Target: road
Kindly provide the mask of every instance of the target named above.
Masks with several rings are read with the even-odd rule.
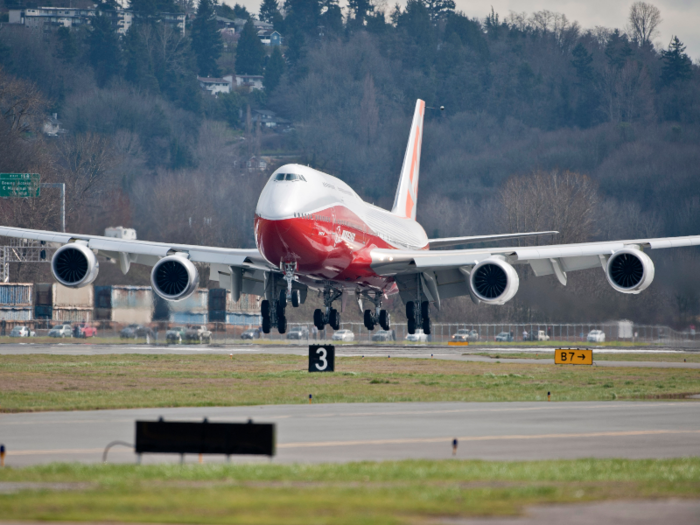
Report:
[[[224,346],[214,345],[181,345],[159,346],[143,344],[104,345],[66,342],[51,344],[11,343],[0,344],[0,355],[37,354],[60,355],[152,354],[230,354],[235,353],[308,355],[308,347],[304,344],[277,345],[243,344]],[[493,362],[493,358],[474,354],[486,352],[502,352],[504,357],[509,353],[553,353],[554,348],[512,347],[501,348],[487,347],[461,347],[418,345],[403,346],[395,345],[336,345],[336,357],[349,356],[383,357],[389,355],[394,358],[430,358],[465,361]],[[649,350],[648,348],[628,350],[610,349],[594,349],[594,358],[596,353],[619,354],[626,352],[664,354],[668,355],[671,360],[662,362],[650,361],[597,361],[595,366],[612,367],[679,368],[700,369],[700,363],[682,363],[676,355],[679,351],[671,348]],[[549,361],[538,359],[508,359],[508,363],[547,364]]]
[[[133,443],[135,419],[154,420],[160,417],[171,420],[243,421],[274,422],[277,426],[277,453],[274,462],[337,462],[418,458],[441,459],[452,457],[452,438],[458,438],[457,457],[490,460],[523,460],[594,457],[655,458],[700,455],[700,402],[579,402],[501,403],[418,403],[291,405],[240,407],[169,408],[6,414],[0,414],[0,442],[7,447],[7,464],[17,466],[57,461],[99,462],[106,445],[115,439]],[[135,462],[134,453],[125,447],[115,447],[109,454],[109,462]],[[146,455],[143,463],[178,461],[180,457],[169,455]],[[207,457],[206,461],[224,461],[222,457]]]

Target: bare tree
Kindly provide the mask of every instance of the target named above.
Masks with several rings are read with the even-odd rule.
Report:
[[[662,20],[660,10],[653,5],[645,2],[638,1],[633,4],[630,9],[628,30],[631,36],[632,40],[637,42],[641,46],[651,45],[652,38],[658,33],[657,29]]]

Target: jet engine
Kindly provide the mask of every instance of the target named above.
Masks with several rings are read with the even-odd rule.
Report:
[[[470,284],[473,294],[481,301],[487,304],[491,304],[502,305],[514,297],[518,290],[519,286],[519,278],[515,269],[511,265],[500,258],[496,257],[490,257],[475,265],[472,270],[470,276]]]
[[[609,282],[612,287],[619,292],[635,294],[639,293],[645,289],[652,283],[655,273],[655,268],[652,260],[643,251],[636,249],[626,248],[615,253],[609,258],[606,269],[606,275]]]
[[[71,243],[63,246],[56,251],[52,259],[51,266],[54,277],[61,284],[67,287],[78,288],[86,286],[90,284],[96,279],[99,269],[99,264],[93,251],[83,244]]]
[[[177,255],[171,255],[160,259],[154,266],[151,273],[151,281],[153,289],[159,296],[166,300],[175,301],[185,299],[191,295],[196,289],[199,283],[199,275],[197,270],[193,263],[183,256]]]

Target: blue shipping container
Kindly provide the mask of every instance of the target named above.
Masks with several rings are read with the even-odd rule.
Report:
[[[4,283],[0,283],[0,305],[5,306],[9,305],[16,306],[31,306],[33,293],[33,284]]]
[[[227,312],[226,317],[226,323],[231,325],[246,326],[260,326],[262,322],[261,316],[257,314],[242,313],[236,312]]]
[[[170,312],[170,322],[180,324],[207,324],[207,313],[178,312]]]

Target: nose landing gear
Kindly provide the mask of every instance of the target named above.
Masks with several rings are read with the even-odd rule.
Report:
[[[284,274],[283,278],[286,282],[286,287],[279,291],[279,295],[275,295],[278,288],[276,279],[272,281],[268,281],[265,286],[269,291],[267,296],[272,298],[261,301],[262,329],[264,333],[268,334],[273,326],[277,327],[280,334],[286,333],[287,329],[286,307],[289,302],[296,308],[301,304],[301,292],[297,289],[293,289],[293,285],[297,268],[297,262],[281,262],[280,267]]]

